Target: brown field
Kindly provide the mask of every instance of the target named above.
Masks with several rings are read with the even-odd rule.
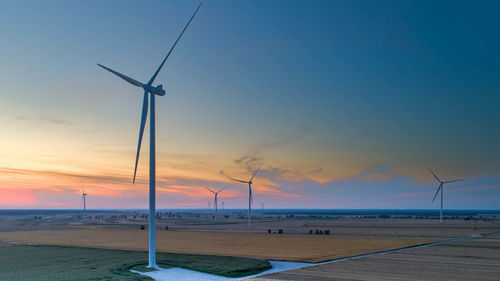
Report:
[[[481,220],[446,220],[444,224],[440,224],[438,219],[357,219],[347,218],[311,219],[267,217],[258,214],[253,218],[252,227],[247,227],[247,221],[234,214],[229,213],[227,218],[220,217],[220,224],[214,223],[213,219],[208,218],[207,214],[201,213],[199,218],[191,214],[184,214],[181,219],[164,217],[157,219],[158,230],[168,226],[173,231],[232,232],[265,234],[270,229],[274,232],[282,228],[285,234],[308,234],[310,230],[329,230],[331,236],[353,236],[416,237],[428,237],[445,239],[476,234],[489,233],[500,230],[500,220],[485,221]],[[82,220],[77,218],[75,214],[44,215],[42,220],[34,220],[32,216],[25,215],[13,216],[0,216],[0,231],[73,229],[78,228],[99,228],[138,229],[141,225],[148,226],[148,220],[143,218],[132,219],[130,213],[127,219],[113,219],[109,217],[120,213],[106,213],[103,220],[90,219]]]
[[[302,269],[291,270],[250,279],[255,281],[288,280],[300,281],[317,280],[375,280],[379,281],[392,280],[478,280],[493,281],[500,280],[500,235],[496,234],[481,237],[421,248],[410,249],[403,252],[391,253],[335,263],[320,265]]]
[[[445,224],[420,220],[366,220],[364,221],[332,222],[327,221],[309,222],[295,229],[296,233],[306,233],[310,230],[319,229],[329,229],[334,235],[345,236],[374,236],[397,237],[426,237],[439,238],[442,240],[476,234],[489,233],[493,232],[499,229],[498,223],[494,224],[490,222],[462,222],[464,221],[448,222]]]
[[[373,219],[338,217],[314,219],[274,217],[256,215],[250,228],[245,219],[234,213],[229,213],[217,224],[206,214],[182,213],[182,217],[165,215],[157,220],[158,231],[157,250],[163,252],[218,255],[248,257],[276,260],[311,262],[317,262],[381,251],[400,248],[474,234],[484,234],[500,231],[500,224],[498,220],[465,220],[459,219],[447,220],[443,225],[434,219]],[[57,214],[43,215],[42,219],[35,219],[30,215],[11,215],[0,216],[0,241],[28,244],[58,245],[133,250],[147,250],[147,230],[139,230],[141,225],[147,226],[148,220],[142,217],[132,217],[133,213],[126,213],[128,217],[119,217],[120,213],[97,213],[83,220],[74,214]],[[310,230],[330,230],[330,235],[309,235]],[[268,231],[277,232],[281,228],[285,234],[267,234]],[[103,219],[96,219],[96,215],[102,215]],[[166,225],[170,230],[164,231]]]
[[[393,249],[431,242],[439,239],[424,237],[360,237],[326,236],[312,235],[235,233],[188,231],[157,231],[157,250],[163,252],[201,254],[252,257],[265,259],[308,262],[317,262],[367,253]],[[0,232],[0,241],[27,244],[74,246],[134,250],[147,250],[147,230],[100,228],[77,228],[73,229],[22,231]]]

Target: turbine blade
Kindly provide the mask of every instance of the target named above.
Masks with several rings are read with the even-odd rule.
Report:
[[[435,178],[435,179],[441,183],[442,182],[434,173],[429,167],[428,169],[430,172]]]
[[[146,122],[147,118],[148,108],[148,92],[146,91],[145,90],[144,94],[142,112],[140,128],[137,151],[135,165],[133,181],[134,184],[135,182],[137,169],[139,156],[140,154],[140,150],[143,136]]]
[[[225,189],[227,188],[225,187],[221,189],[216,192],[217,193],[218,193],[224,190]]]
[[[231,180],[243,183],[249,183],[246,181],[244,181],[232,178],[229,177],[230,180],[231,178]]]
[[[451,180],[443,182],[443,183],[448,184],[446,183],[451,183],[456,182],[463,181],[466,179],[454,179],[456,180]]]
[[[248,181],[252,181],[252,180],[255,176],[261,167],[263,165],[261,164],[255,171],[250,180]]]
[[[200,4],[188,22],[171,48],[157,70],[149,81],[148,84],[148,85],[152,85],[158,74],[162,68],[169,56],[172,52],[176,46],[178,42],[184,33],[195,16],[200,8],[202,4],[201,2]]]
[[[211,189],[208,187],[204,187],[207,189],[211,192],[215,194],[215,192]]]
[[[441,188],[442,190],[442,185],[444,184],[441,183],[438,188],[432,200],[433,203],[435,199],[440,190]]]
[[[97,64],[97,65],[114,74],[118,76],[129,83],[138,87],[143,87],[143,84],[129,77],[111,69],[104,66],[100,64]]]

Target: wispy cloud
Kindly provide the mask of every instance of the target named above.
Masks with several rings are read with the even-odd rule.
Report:
[[[321,167],[307,171],[306,172],[306,173],[311,174],[319,173],[323,172],[323,168]]]
[[[229,179],[232,179],[232,177],[228,175],[224,172],[225,171],[221,169],[219,172],[221,175]]]
[[[248,171],[252,172],[264,161],[263,153],[265,150],[276,147],[289,144],[308,136],[314,132],[313,128],[309,127],[304,127],[296,134],[288,138],[280,140],[262,143],[256,146],[245,154],[238,158],[233,160],[234,164],[240,165],[247,169]]]
[[[83,182],[95,182],[118,183],[128,183],[131,181],[129,177],[114,175],[92,175],[80,173],[75,173],[59,171],[43,170],[30,170],[26,169],[4,168],[0,168],[0,174],[7,175],[15,175],[22,176],[20,175],[28,176],[32,175],[41,176],[47,176],[53,178],[65,178],[77,180]]]
[[[45,115],[40,115],[38,119],[46,123],[63,126],[74,126],[78,124],[69,120],[53,117]]]
[[[11,117],[15,119],[15,120],[22,121],[26,121],[31,119],[30,117],[22,115],[16,115]]]
[[[366,170],[360,173],[356,178],[366,181],[375,180],[387,181],[393,178],[397,175],[390,171],[396,166],[392,165],[380,165],[370,169]]]
[[[70,120],[56,117],[45,114],[33,115],[16,114],[8,113],[5,109],[4,111],[0,111],[0,115],[6,114],[12,118],[17,121],[27,121],[40,122],[53,125],[64,126],[66,127],[78,125],[78,124]]]

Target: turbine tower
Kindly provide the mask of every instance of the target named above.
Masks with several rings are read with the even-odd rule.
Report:
[[[255,176],[259,170],[260,169],[260,165],[259,168],[256,169],[249,181],[245,181],[236,179],[229,177],[229,179],[230,179],[237,182],[248,184],[249,188],[249,195],[248,212],[248,226],[251,226],[251,207],[253,204],[253,199],[251,186],[253,182],[252,181]]]
[[[86,209],[86,198],[87,194],[85,192],[83,187],[82,195],[83,209],[83,215],[85,219]]]
[[[456,182],[465,180],[463,179],[458,179],[446,181],[441,181],[435,174],[432,170],[428,168],[428,169],[430,172],[439,183],[438,189],[437,190],[432,200],[433,203],[438,193],[440,192],[441,197],[440,212],[440,223],[443,223],[443,190],[444,184],[445,184]]]
[[[214,194],[215,213],[215,221],[218,222],[218,205],[217,201],[218,197],[218,194],[226,188],[227,187],[225,187],[221,189],[216,192],[211,189],[208,187],[206,187],[208,190]]]
[[[151,105],[150,118],[150,145],[149,168],[149,263],[148,268],[157,268],[155,251],[156,245],[156,233],[155,220],[156,216],[155,203],[155,185],[156,181],[155,156],[155,95],[164,96],[166,92],[161,84],[155,87],[153,83],[163,66],[184,33],[202,5],[200,4],[178,37],[158,68],[149,81],[145,84],[113,70],[98,63],[99,66],[123,79],[133,85],[141,88],[144,90],[142,111],[136,158],[133,180],[133,183],[135,183],[136,174],[142,139],[147,118],[148,110],[148,93]]]

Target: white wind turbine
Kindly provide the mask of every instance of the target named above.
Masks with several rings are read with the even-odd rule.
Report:
[[[263,201],[265,202],[259,202],[259,203],[261,206],[262,211],[264,208],[264,204],[268,202]]]
[[[83,209],[83,215],[85,219],[86,209],[86,198],[87,194],[85,192],[83,187],[82,195]]]
[[[133,85],[142,88],[144,91],[142,111],[138,144],[134,171],[133,184],[135,182],[137,167],[144,130],[147,118],[148,108],[148,93],[151,104],[150,119],[150,140],[149,173],[149,263],[148,268],[157,268],[155,251],[156,245],[156,233],[155,220],[156,216],[155,205],[155,185],[156,181],[155,156],[155,95],[164,96],[166,92],[163,90],[162,85],[153,86],[153,83],[163,66],[182,36],[193,19],[201,6],[200,4],[186,25],[154,74],[149,81],[145,84],[113,70],[102,65],[98,64],[101,67],[107,70]]]
[[[256,169],[249,181],[245,181],[236,179],[230,177],[228,178],[234,181],[243,183],[248,184],[249,188],[249,195],[248,212],[248,226],[251,226],[251,207],[253,204],[253,199],[251,186],[253,182],[252,181],[255,176],[259,170],[260,169],[260,165],[259,168]]]
[[[208,190],[214,194],[215,213],[215,220],[217,223],[218,219],[218,205],[217,201],[218,197],[218,194],[226,188],[227,187],[225,187],[221,189],[216,192],[211,189],[208,187],[206,187]]]
[[[445,184],[456,182],[465,180],[463,179],[458,179],[446,181],[441,181],[435,174],[432,170],[428,168],[428,169],[430,172],[439,183],[438,189],[437,190],[432,200],[433,203],[438,193],[441,192],[441,196],[440,213],[440,223],[443,223],[443,190],[444,184]]]

